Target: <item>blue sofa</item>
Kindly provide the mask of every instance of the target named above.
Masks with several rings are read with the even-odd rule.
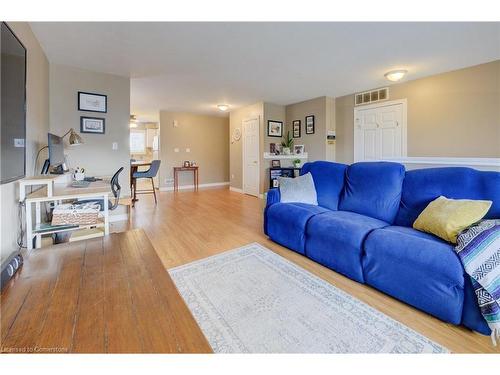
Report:
[[[413,229],[412,224],[428,203],[441,195],[457,199],[486,199],[494,202],[485,218],[500,218],[500,173],[479,171],[468,168],[435,168],[405,171],[404,165],[387,162],[366,162],[347,165],[322,161],[317,161],[303,165],[301,174],[312,173],[318,199],[318,206],[298,203],[281,203],[279,189],[269,189],[264,216],[264,230],[270,239],[360,283],[365,283],[379,290],[449,323],[460,324],[483,334],[490,334],[490,330],[480,312],[471,283],[451,245],[434,236]]]

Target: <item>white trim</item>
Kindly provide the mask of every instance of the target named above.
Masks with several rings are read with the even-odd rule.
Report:
[[[405,157],[403,158],[396,158],[384,159],[387,161],[397,162],[403,164],[408,167],[408,169],[424,168],[454,166],[470,167],[481,170],[487,170],[500,171],[500,158],[471,158],[449,157]]]
[[[355,151],[356,147],[355,145],[357,137],[356,136],[356,124],[357,112],[360,111],[379,108],[396,105],[402,105],[402,119],[401,134],[402,138],[401,143],[401,149],[403,159],[407,156],[407,142],[408,144],[407,135],[407,98],[392,100],[354,107],[353,112],[353,140],[354,144],[353,151],[353,160],[357,162]]]
[[[199,184],[199,188],[205,188],[218,187],[227,186],[231,183],[229,181],[227,182],[208,183],[206,184]],[[191,185],[182,185],[178,187],[179,190],[183,190],[194,189],[194,185],[190,184]],[[173,185],[169,187],[160,187],[160,189],[158,190],[165,192],[174,190],[174,189]]]
[[[258,150],[257,155],[260,155],[260,142],[262,130],[261,127],[260,115],[259,116],[247,118],[242,120],[241,124],[242,132],[242,189],[244,194],[254,195],[249,193],[245,192],[245,170],[246,164],[245,160],[246,156],[245,137],[245,130],[244,123],[249,121],[256,120],[258,123],[258,137],[259,135],[258,144]],[[260,156],[257,160],[257,169],[259,173],[257,175],[257,186],[260,187]]]
[[[236,188],[231,186],[230,185],[229,190],[237,193],[243,194],[243,190],[239,188]]]
[[[109,222],[112,222],[125,221],[129,219],[129,215],[127,214],[121,214],[117,215],[109,215]]]

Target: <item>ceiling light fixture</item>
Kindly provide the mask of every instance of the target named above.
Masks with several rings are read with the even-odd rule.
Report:
[[[393,70],[388,72],[384,74],[384,77],[390,81],[396,82],[400,80],[406,75],[407,71],[407,70],[400,69],[398,70]]]
[[[130,115],[129,127],[132,128],[137,128],[137,120],[135,115]]]
[[[225,104],[218,104],[217,107],[220,111],[224,111],[223,112],[228,110],[229,109],[229,105]]]

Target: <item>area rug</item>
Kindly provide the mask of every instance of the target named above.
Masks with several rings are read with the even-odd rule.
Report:
[[[171,276],[214,351],[218,353],[445,353],[449,350],[387,316],[257,243],[249,245],[168,270]]]

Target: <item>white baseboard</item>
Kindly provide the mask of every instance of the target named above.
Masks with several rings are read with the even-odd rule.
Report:
[[[109,222],[113,222],[124,221],[128,220],[129,218],[128,214],[121,214],[117,215],[109,215]]]
[[[243,194],[243,190],[239,188],[236,188],[231,186],[230,185],[229,190],[237,193]]]
[[[206,188],[209,188],[227,186],[231,183],[227,182],[219,182],[217,183],[198,184],[200,189]],[[190,190],[194,189],[194,185],[192,184],[190,185],[183,185],[179,186],[179,190]],[[160,187],[160,189],[159,190],[164,192],[169,191],[173,191],[175,187],[171,186],[168,186],[170,187]]]

